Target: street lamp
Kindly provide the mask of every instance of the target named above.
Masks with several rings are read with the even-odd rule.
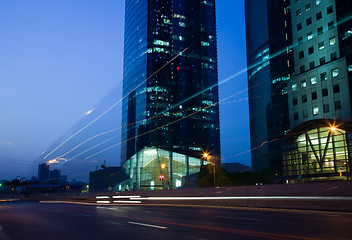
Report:
[[[163,162],[160,166],[160,167],[163,171],[161,172],[165,172],[164,169],[166,169],[167,177],[167,186],[169,190],[172,186],[170,182],[171,179],[169,170],[168,166],[164,163]],[[162,181],[164,181],[164,175],[160,175],[162,176],[161,180],[159,175],[159,180]],[[163,184],[163,189],[164,187],[164,182]]]
[[[213,166],[213,174],[214,186],[215,189],[216,185],[216,180],[215,171],[216,170],[215,166],[216,168],[215,163],[215,159],[214,157]],[[211,162],[209,160],[211,157],[208,153],[204,152],[203,154],[204,160],[205,158],[207,162]]]

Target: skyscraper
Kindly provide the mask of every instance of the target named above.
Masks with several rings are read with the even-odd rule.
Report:
[[[250,106],[252,148],[258,147],[251,158],[254,169],[259,170],[265,167],[281,169],[286,180],[296,181],[341,180],[351,178],[351,126],[352,48],[352,2],[348,0],[302,0],[280,1],[273,0],[261,1],[264,11],[256,9],[258,1],[246,0],[246,11],[248,63],[250,68],[248,75]],[[267,27],[260,29],[254,25],[259,22]],[[264,102],[259,102],[258,98],[263,98]],[[267,86],[259,90],[260,85]],[[264,49],[267,54],[263,57]],[[262,132],[255,132],[258,128]],[[279,45],[278,39],[282,38]],[[259,37],[258,32],[263,33]]]
[[[250,123],[250,131],[252,154],[252,166],[253,170],[258,171],[267,168],[278,170],[281,168],[281,158],[280,141],[276,141],[288,127],[288,107],[286,94],[281,94],[283,89],[287,87],[287,80],[292,76],[292,50],[286,51],[292,43],[290,27],[290,15],[283,10],[289,8],[289,1],[273,0],[264,1],[246,0],[245,5],[247,52],[248,78],[249,105]]]
[[[207,152],[211,157],[210,161],[220,162],[220,141],[217,75],[217,58],[215,12],[215,0],[199,1],[177,0],[170,1],[150,0],[125,0],[125,29],[124,70],[122,122],[123,127],[122,136],[121,163],[131,179],[127,184],[131,189],[177,188],[183,184],[183,177],[199,171],[199,167],[203,164],[202,153]]]

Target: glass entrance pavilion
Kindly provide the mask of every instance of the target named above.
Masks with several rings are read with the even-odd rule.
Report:
[[[196,158],[174,152],[152,147],[146,147],[135,154],[123,164],[123,168],[126,174],[130,176],[130,180],[123,183],[121,187],[118,188],[121,190],[133,190],[131,189],[150,190],[175,189],[183,186],[186,176],[199,172],[202,164],[205,165],[208,163],[200,158]]]
[[[331,121],[314,120],[307,123],[302,124],[291,131],[288,135],[288,140],[283,153],[283,168],[286,179],[296,182],[327,180],[351,180],[351,151],[352,135],[350,129],[346,123],[332,124]]]

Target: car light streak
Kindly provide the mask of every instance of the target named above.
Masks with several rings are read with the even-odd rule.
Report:
[[[108,196],[96,196],[96,199],[107,199],[111,197]]]
[[[278,200],[332,200],[351,201],[352,197],[316,197],[312,196],[312,197],[290,196],[244,196],[242,197],[148,197],[134,198],[130,198],[130,200],[167,200],[219,200],[252,200],[250,199],[271,200],[275,199]]]
[[[190,48],[193,44],[192,44],[186,48],[179,53],[169,61],[157,70],[147,78],[141,83],[132,90],[122,98],[116,102],[109,108],[96,118],[76,132],[60,144],[44,157],[43,159],[45,159],[53,153],[59,148],[71,139],[81,132],[87,128],[102,117],[109,112],[125,99],[125,98],[129,96],[129,94],[137,89],[141,86],[152,77],[159,72],[168,65],[172,63],[175,59],[181,55]]]
[[[113,196],[111,197],[115,199],[120,198],[140,198],[141,196],[136,195],[134,196]]]
[[[123,201],[117,200],[112,202],[117,203],[136,203],[140,204],[142,202],[140,201]]]
[[[147,224],[135,222],[128,222],[128,223],[136,225],[144,226],[156,228],[163,229],[167,229],[167,227],[160,226]]]

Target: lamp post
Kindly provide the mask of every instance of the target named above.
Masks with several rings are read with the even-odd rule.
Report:
[[[214,188],[216,187],[216,177],[215,172],[216,168],[215,163],[215,159],[214,157],[213,166],[213,174]],[[208,160],[212,157],[207,153],[205,152],[204,154],[203,152],[203,157],[205,158],[207,162],[211,162]]]
[[[162,163],[161,166],[160,166],[162,170],[166,169],[167,177],[167,189],[170,189],[171,185],[170,181],[171,179],[169,170],[168,166],[164,163]],[[164,183],[163,183],[163,188],[165,188],[164,184],[165,185]]]

